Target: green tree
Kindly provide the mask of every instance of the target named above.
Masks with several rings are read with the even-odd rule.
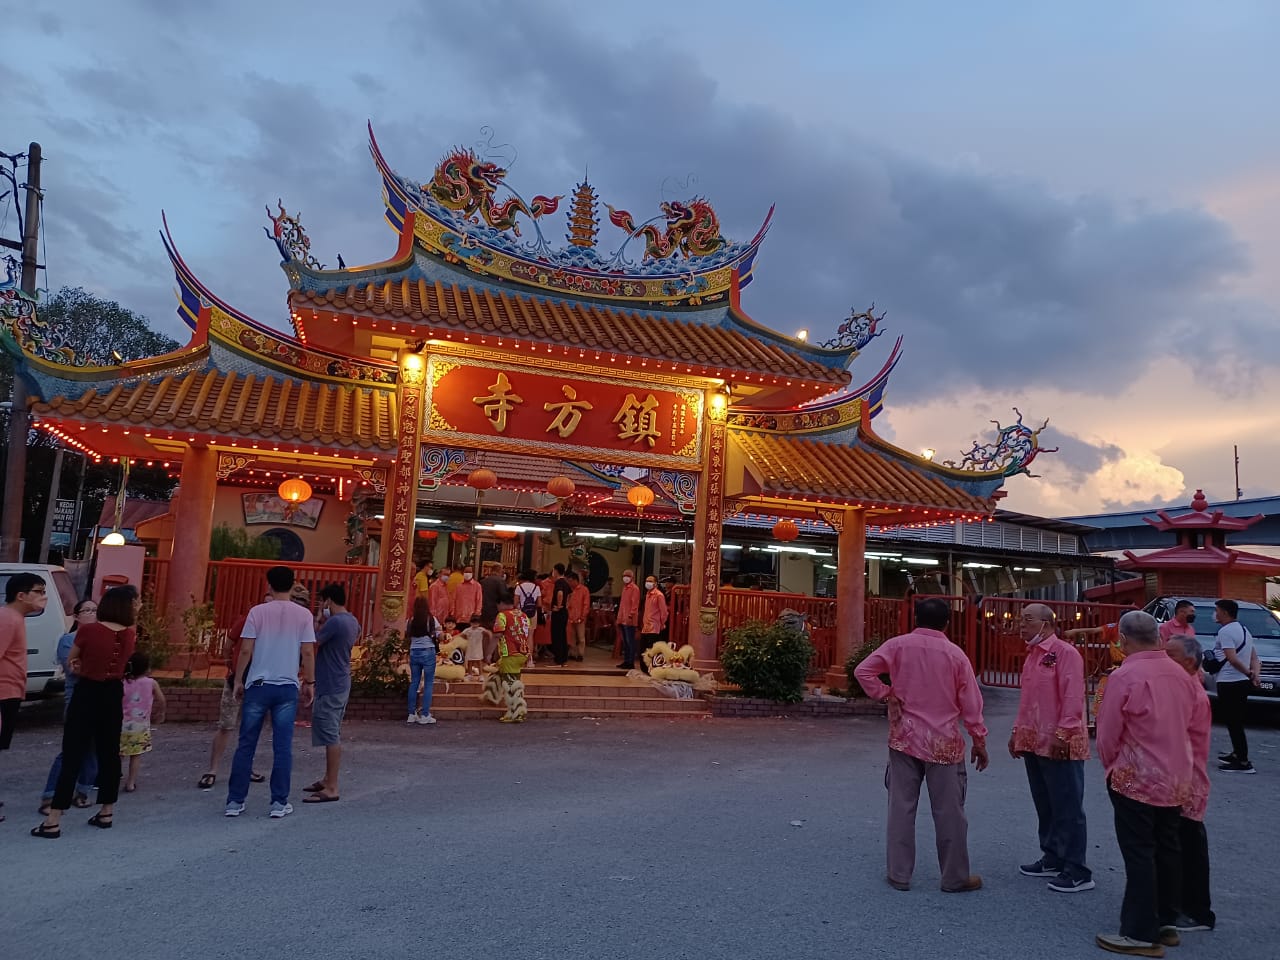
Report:
[[[71,345],[88,364],[106,365],[151,357],[177,349],[177,341],[152,329],[148,319],[111,300],[98,297],[79,287],[64,287],[37,306],[38,316],[60,340]],[[56,442],[42,431],[32,431],[29,437],[22,534],[26,543],[25,561],[37,560],[49,498],[49,489]],[[91,526],[96,522],[106,497],[117,492],[120,466],[109,462],[85,464],[81,526]],[[168,499],[176,482],[160,465],[150,468],[135,463],[130,475],[128,496],[141,499]],[[67,499],[75,498],[80,478],[79,456],[66,456],[57,496]],[[0,350],[0,398],[9,398],[13,373],[13,358]],[[0,429],[0,449],[7,449],[7,431]],[[0,473],[0,492],[4,479]]]
[[[280,542],[273,538],[258,535],[252,536],[243,528],[232,528],[226,524],[221,524],[213,529],[210,544],[210,560],[217,561],[231,558],[272,560],[280,557]]]

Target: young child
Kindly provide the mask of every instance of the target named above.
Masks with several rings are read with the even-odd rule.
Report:
[[[166,704],[164,696],[158,684],[150,675],[149,659],[145,653],[134,652],[127,662],[124,685],[123,714],[120,742],[120,759],[129,758],[124,787],[125,792],[134,792],[137,788],[137,778],[142,754],[152,751],[151,726],[153,715],[156,723],[163,722]]]
[[[467,643],[466,654],[466,666],[468,674],[480,678],[482,674],[482,668],[485,661],[485,651],[491,642],[491,633],[481,626],[480,615],[472,617],[470,626],[461,633]]]

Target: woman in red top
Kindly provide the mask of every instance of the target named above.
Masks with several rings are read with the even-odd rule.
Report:
[[[51,804],[51,809],[44,822],[31,831],[32,836],[52,839],[60,837],[60,820],[63,812],[71,806],[76,776],[84,756],[91,748],[96,749],[99,762],[99,782],[98,799],[102,809],[88,821],[90,825],[104,829],[112,827],[114,805],[118,797],[120,777],[119,744],[122,723],[123,685],[127,663],[136,647],[135,621],[139,600],[137,588],[128,585],[109,588],[98,605],[98,622],[81,625],[67,661],[79,678],[66,715],[62,747],[64,761]]]

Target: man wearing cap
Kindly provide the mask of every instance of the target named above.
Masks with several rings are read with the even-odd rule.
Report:
[[[299,698],[305,705],[313,701],[315,682],[315,633],[306,588],[295,584],[293,570],[282,565],[270,568],[266,575],[271,591],[271,600],[251,608],[241,633],[243,640],[235,673],[234,695],[243,700],[238,747],[233,759],[225,813],[229,817],[237,817],[244,811],[254,756],[266,716],[270,713],[272,726],[273,764],[270,780],[271,818],[281,819],[294,811],[288,800],[291,781],[293,730]]]
[[[623,661],[617,665],[618,669],[629,670],[634,669],[636,654],[637,634],[640,618],[641,592],[634,580],[634,572],[628,568],[622,575],[623,586],[617,616],[617,622],[622,635],[623,653]]]

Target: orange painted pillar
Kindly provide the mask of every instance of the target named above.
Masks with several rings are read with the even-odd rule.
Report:
[[[849,686],[844,665],[849,657],[862,646],[865,638],[865,603],[866,591],[865,570],[866,522],[865,511],[861,509],[845,509],[839,523],[837,547],[836,614],[836,641],[833,660],[825,679],[827,686],[845,689]]]
[[[727,397],[715,391],[706,391],[704,403],[705,414],[703,438],[702,470],[697,489],[691,581],[689,585],[689,642],[695,650],[693,668],[704,673],[718,672],[719,592],[723,514],[723,497],[727,450],[726,420]]]
[[[381,614],[384,628],[402,629],[408,617],[407,600],[412,584],[412,554],[420,473],[420,437],[425,399],[426,359],[420,354],[403,348],[400,352],[398,397],[399,405],[398,443],[396,457],[388,478],[385,498],[380,561]]]
[[[175,532],[166,589],[165,603],[172,625],[172,634],[178,644],[186,644],[180,613],[192,605],[203,603],[207,576],[217,481],[216,473],[217,453],[204,445],[188,447],[183,457],[176,505]]]

